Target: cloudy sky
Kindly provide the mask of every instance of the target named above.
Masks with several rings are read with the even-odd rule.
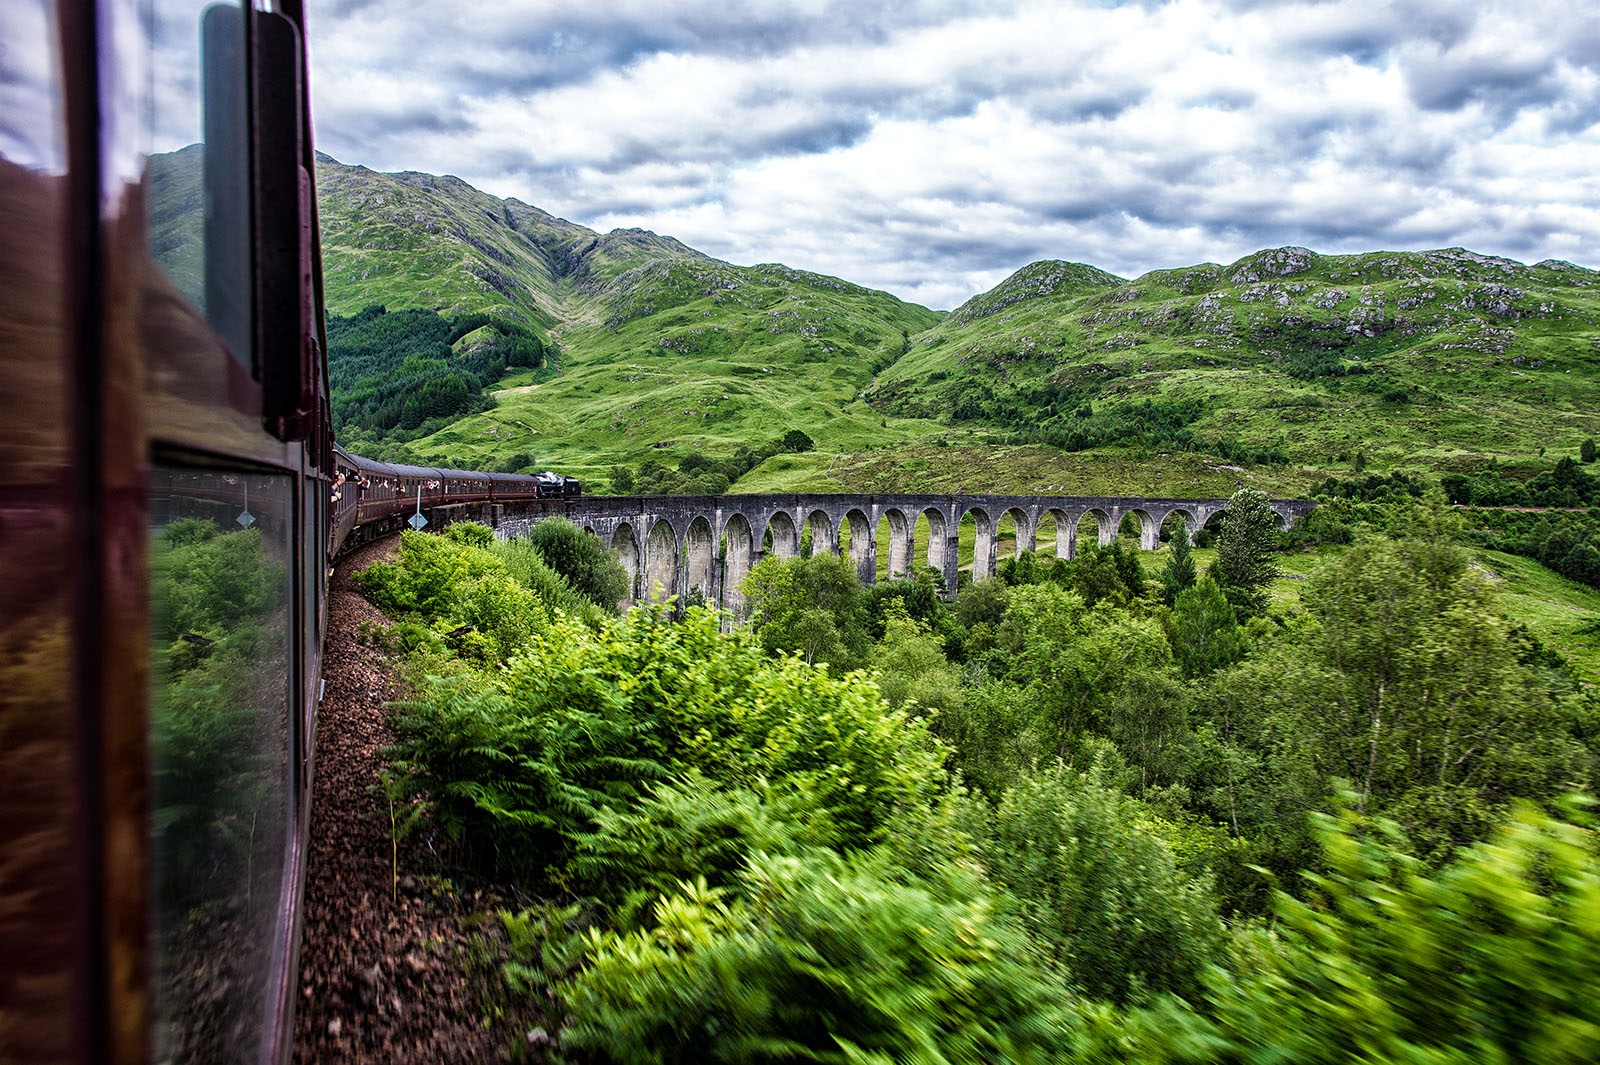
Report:
[[[1130,277],[1154,268],[1231,260],[1262,247],[1299,243],[1325,252],[1461,246],[1529,261],[1553,256],[1600,268],[1600,5],[1590,0],[1396,0],[1182,0],[1121,3],[1110,0],[778,0],[768,3],[638,0],[326,0],[308,6],[318,147],[349,163],[454,174],[493,194],[517,198],[596,229],[641,225],[738,264],[778,261],[864,283],[937,308],[951,307],[1037,258],[1086,261]]]

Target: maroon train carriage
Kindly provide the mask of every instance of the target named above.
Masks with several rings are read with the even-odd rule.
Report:
[[[329,558],[346,539],[424,509],[539,496],[538,478],[376,463],[335,448],[331,430],[311,130],[306,105],[303,0],[4,0],[0,19],[0,350],[8,401],[0,435],[0,753],[0,945],[0,1061],[285,1063],[290,1047]]]

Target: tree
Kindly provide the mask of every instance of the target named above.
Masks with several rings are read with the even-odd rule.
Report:
[[[814,449],[815,445],[813,440],[803,431],[796,429],[789,429],[782,439],[783,449],[787,452],[808,452]]]
[[[1378,811],[1403,822],[1420,853],[1435,858],[1485,833],[1510,797],[1548,799],[1574,783],[1585,784],[1591,760],[1570,731],[1568,711],[1550,676],[1520,661],[1509,623],[1493,609],[1490,587],[1468,570],[1466,553],[1448,542],[1379,540],[1356,545],[1311,578],[1301,596],[1309,616],[1307,626],[1253,667],[1255,699],[1265,710],[1268,758],[1283,771],[1290,806],[1317,805],[1329,793],[1333,779],[1349,781],[1359,812]]]
[[[1245,640],[1222,589],[1207,574],[1177,594],[1173,610],[1167,618],[1168,633],[1175,657],[1184,674],[1189,677],[1200,677],[1230,665],[1242,657],[1245,651]]]
[[[635,488],[634,473],[627,465],[618,463],[611,469],[610,484],[614,492],[624,495],[633,494]]]
[[[1091,610],[1077,593],[1048,584],[1019,587],[1011,591],[1010,606],[998,631],[995,664],[1004,663],[1008,678],[1023,686],[1033,706],[1040,730],[1054,739],[1057,756],[1064,758],[1090,732],[1106,736],[1111,731],[1103,712],[1135,675],[1167,668],[1171,662],[1170,646],[1154,622],[1134,617],[1107,602]]]
[[[1266,495],[1252,489],[1240,489],[1229,498],[1222,524],[1222,536],[1216,561],[1211,568],[1211,573],[1238,612],[1249,615],[1265,612],[1268,601],[1268,586],[1278,575],[1274,553],[1276,542],[1275,522]]]
[[[1591,463],[1595,461],[1597,456],[1597,444],[1595,439],[1591,438],[1584,441],[1580,447],[1580,460],[1585,463]]]
[[[605,609],[614,611],[629,594],[629,577],[621,564],[596,536],[579,528],[565,518],[550,518],[534,525],[526,539],[550,567],[563,575],[576,592]]]
[[[851,560],[824,552],[815,556],[780,559],[769,556],[754,566],[741,585],[757,636],[768,650],[798,652],[807,663],[827,662],[839,670],[856,667],[869,651],[865,598]]]
[[[1162,586],[1162,597],[1168,605],[1172,604],[1180,592],[1192,586],[1196,580],[1196,568],[1193,560],[1190,536],[1186,519],[1180,517],[1171,541],[1172,553],[1158,578]]]

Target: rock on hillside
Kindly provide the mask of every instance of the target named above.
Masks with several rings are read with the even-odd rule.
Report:
[[[1425,438],[1444,455],[1494,445],[1594,432],[1600,403],[1600,273],[1550,259],[1531,266],[1462,249],[1325,256],[1302,247],[1260,250],[1233,263],[1153,271],[1128,282],[1088,267],[1049,261],[1027,266],[912,340],[909,353],[881,375],[867,397],[881,411],[902,416],[947,417],[1034,431],[1086,412],[1144,402],[1200,402],[1201,415],[1189,411],[1197,441],[1221,444],[1235,437],[1299,461],[1326,462],[1320,451],[1360,435],[1291,430],[1287,423],[1311,426],[1353,416],[1376,418],[1378,427],[1410,420],[1426,423]]]

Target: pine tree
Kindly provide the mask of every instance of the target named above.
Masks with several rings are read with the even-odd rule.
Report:
[[[1198,577],[1193,559],[1190,533],[1186,519],[1179,516],[1178,525],[1171,538],[1172,553],[1158,578],[1163,588],[1162,597],[1169,606],[1173,603],[1180,592],[1192,586]]]
[[[1231,496],[1226,507],[1217,558],[1211,569],[1212,575],[1236,609],[1245,614],[1259,614],[1265,610],[1268,602],[1267,588],[1278,575],[1275,557],[1276,535],[1274,518],[1265,495],[1252,489],[1240,489]]]

